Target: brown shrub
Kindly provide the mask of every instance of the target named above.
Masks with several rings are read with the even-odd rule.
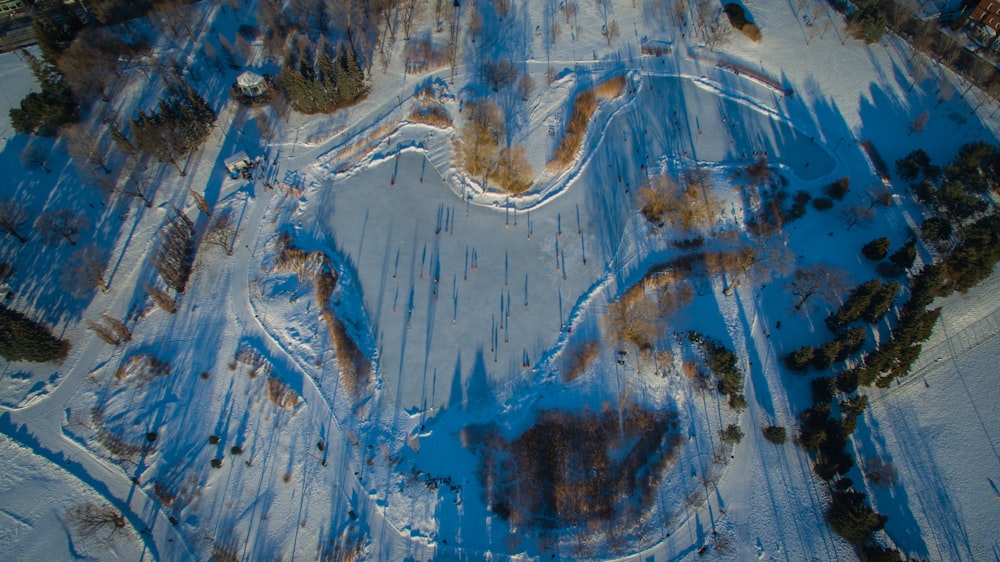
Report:
[[[272,403],[281,408],[293,408],[298,404],[299,398],[297,394],[286,384],[277,378],[271,377],[268,380],[268,397]]]
[[[419,107],[414,108],[409,117],[409,122],[425,124],[441,128],[450,128],[453,124],[450,116],[443,106],[435,101],[424,100]]]
[[[746,23],[740,30],[744,35],[754,42],[760,42],[762,38],[762,33],[757,25],[750,23]]]

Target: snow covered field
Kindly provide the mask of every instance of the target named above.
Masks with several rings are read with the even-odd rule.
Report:
[[[539,86],[523,103],[517,141],[525,145],[538,182],[524,198],[484,190],[457,168],[451,154],[455,131],[406,122],[417,89],[433,83],[451,117],[461,123],[461,103],[480,88],[477,68],[461,63],[451,84],[448,69],[406,76],[400,39],[385,70],[372,73],[372,93],[362,104],[329,117],[268,118],[275,135],[269,143],[222,89],[234,76],[195,81],[220,113],[218,127],[181,176],[165,166],[152,209],[126,198],[106,201],[84,185],[60,141],[53,145],[52,173],[23,170],[17,156],[30,140],[0,123],[0,165],[12,172],[0,195],[22,198],[34,212],[72,204],[91,219],[87,237],[112,251],[111,291],[85,302],[66,297],[50,268],[66,260],[71,248],[0,238],[0,258],[15,263],[13,307],[47,323],[74,347],[62,364],[0,363],[0,467],[9,476],[0,489],[0,537],[14,559],[338,559],[403,560],[591,559],[666,560],[696,559],[851,560],[852,546],[832,533],[823,516],[829,493],[796,443],[770,444],[760,430],[771,424],[794,429],[810,395],[807,381],[786,371],[781,359],[790,350],[825,339],[825,306],[795,314],[783,271],[723,294],[724,276],[691,279],[692,302],[672,316],[655,360],[611,339],[605,320],[609,305],[653,267],[677,258],[679,229],[653,233],[636,206],[638,188],[648,175],[704,166],[724,212],[705,234],[711,249],[742,241],[750,207],[733,185],[732,173],[764,153],[790,185],[816,195],[840,176],[852,178],[847,203],[865,204],[865,187],[880,182],[857,142],[871,139],[889,163],[920,147],[942,164],[969,140],[997,141],[996,101],[979,104],[954,75],[914,56],[897,36],[870,47],[844,37],[842,18],[827,8],[828,25],[805,26],[791,3],[745,3],[765,37],[756,44],[737,34],[731,43],[711,52],[653,2],[613,4],[622,36],[608,43],[600,34],[599,8],[587,3],[551,48],[532,29],[552,19],[550,2],[527,2],[513,9],[506,27],[525,30],[524,66]],[[896,467],[894,483],[865,485],[872,504],[889,518],[886,535],[903,553],[931,560],[976,560],[996,557],[1000,475],[996,372],[999,276],[944,304],[945,313],[909,380],[872,396],[853,443],[858,460],[880,457]],[[679,442],[645,512],[620,526],[562,535],[510,524],[492,510],[463,427],[493,422],[512,441],[544,410],[622,411],[626,405],[676,415]],[[233,256],[204,243],[175,315],[154,307],[142,286],[157,280],[148,258],[158,231],[175,205],[204,227],[188,188],[239,219]],[[902,244],[923,218],[909,194],[903,193],[866,228],[848,229],[838,212],[813,210],[787,227],[788,249],[799,263],[829,263],[847,270],[854,285],[878,275],[856,250],[877,235]],[[330,306],[375,365],[373,380],[359,389],[346,388],[313,281],[278,266],[275,246],[284,232],[305,252],[323,251],[339,279]],[[558,139],[545,131],[583,86],[617,74],[628,76],[628,93],[599,106],[577,158],[567,171],[544,170]],[[683,361],[695,357],[683,334],[693,329],[734,349],[745,377],[747,408],[741,415],[684,375]],[[105,501],[123,511],[134,530],[111,545],[80,541],[66,522],[66,511],[83,501]],[[219,163],[239,149],[269,157],[265,180],[227,180]],[[0,54],[4,109],[14,105],[34,84],[22,61]],[[127,320],[133,341],[114,348],[96,338],[83,321],[104,313]],[[191,7],[194,18],[230,35],[243,20],[205,1]],[[564,377],[572,358],[589,340],[601,342],[596,358],[571,382]],[[134,72],[127,100],[148,103],[158,94]],[[721,443],[718,431],[737,422],[746,436],[734,449]],[[639,56],[641,45],[653,39],[670,48],[663,57]],[[787,96],[753,77],[756,71],[795,92]],[[927,129],[914,133],[908,126],[928,110]],[[954,82],[957,93],[937,102],[943,84]],[[372,150],[352,150],[364,138]]]

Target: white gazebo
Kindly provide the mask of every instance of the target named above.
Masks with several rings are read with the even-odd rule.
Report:
[[[267,84],[264,77],[251,71],[245,71],[237,77],[237,85],[240,91],[246,96],[251,98],[261,96],[267,89]]]

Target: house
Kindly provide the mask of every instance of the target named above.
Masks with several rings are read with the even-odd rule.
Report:
[[[967,27],[973,39],[988,50],[995,51],[1000,50],[1000,0],[981,0],[969,16]]]
[[[231,176],[235,178],[239,176],[241,172],[252,167],[252,161],[244,151],[240,151],[226,159],[225,158],[224,165]]]
[[[0,0],[0,15],[7,15],[11,16],[19,14],[23,12],[24,6],[22,0]]]

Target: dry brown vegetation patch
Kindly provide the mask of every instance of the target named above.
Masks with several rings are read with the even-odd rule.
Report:
[[[636,515],[651,504],[653,491],[679,443],[677,414],[652,411],[631,407],[624,410],[609,410],[602,413],[550,410],[540,412],[534,425],[508,443],[494,426],[471,426],[462,431],[466,446],[481,456],[479,477],[492,503],[491,510],[515,525],[531,525],[544,528],[564,528],[615,522]]]
[[[453,124],[450,116],[442,104],[435,100],[431,99],[423,99],[418,107],[414,108],[408,117],[411,122],[425,124],[441,128],[450,128]]]
[[[157,376],[165,376],[170,374],[170,367],[169,362],[161,361],[149,354],[140,354],[130,358],[121,364],[114,374],[114,378],[118,380],[132,380],[144,382],[150,381]]]
[[[330,330],[333,345],[338,364],[341,383],[356,400],[371,381],[373,376],[370,360],[351,336],[345,324],[337,315],[330,302],[338,279],[327,255],[320,251],[308,252],[294,246],[290,235],[282,233],[278,240],[276,265],[275,269],[295,272],[301,279],[305,278],[313,282],[316,289],[316,299],[321,311],[321,315]]]
[[[267,383],[268,397],[272,403],[281,408],[294,408],[299,403],[299,397],[296,392],[289,387],[286,383],[277,378],[269,377]]]
[[[527,161],[526,152],[522,145],[510,145],[502,109],[487,99],[466,103],[468,119],[455,146],[458,158],[466,172],[482,181],[485,188],[492,178],[501,188],[515,195],[521,194],[531,187],[533,171]]]
[[[599,99],[614,99],[624,93],[626,84],[624,75],[619,75],[598,84],[591,88],[579,93],[574,100],[564,134],[548,166],[551,171],[556,171],[564,168],[570,164],[581,146],[590,119],[597,108]]]
[[[637,283],[629,288],[615,301],[609,304],[606,320],[607,326],[619,341],[632,343],[640,349],[653,349],[667,322],[679,308],[692,304],[694,297],[694,290],[687,277],[691,264],[679,260],[676,264],[652,269]]]

